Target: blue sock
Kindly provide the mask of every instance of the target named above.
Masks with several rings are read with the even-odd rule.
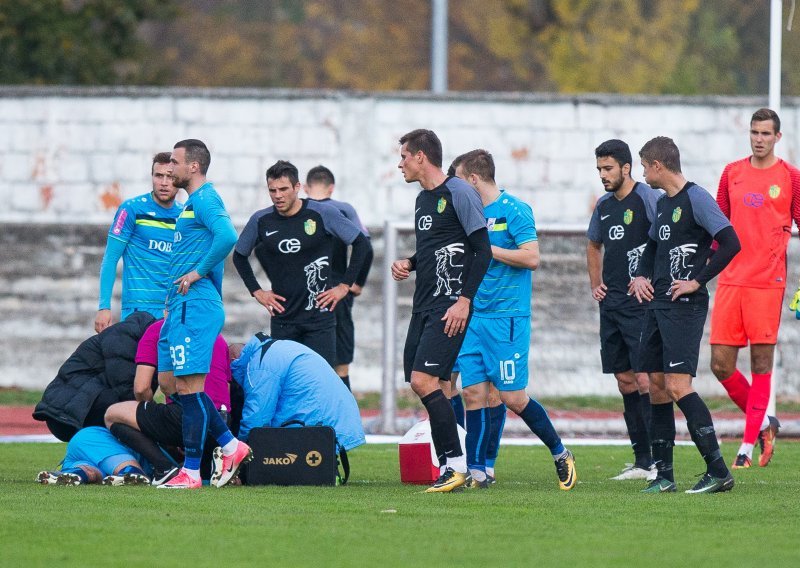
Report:
[[[458,425],[466,429],[465,420],[465,408],[463,404],[463,400],[460,393],[449,399],[454,412]]]
[[[503,403],[499,405],[488,409],[489,413],[490,427],[489,438],[488,442],[486,463],[487,467],[494,468],[496,460],[498,456],[500,444],[505,422],[507,409]]]
[[[199,393],[202,402],[208,415],[208,427],[212,437],[216,440],[220,446],[224,446],[235,438],[232,434],[211,400],[205,392]]]
[[[183,410],[182,424],[185,453],[184,469],[199,471],[207,431],[209,426],[209,417],[200,395],[205,393],[190,393],[180,397]]]
[[[545,444],[549,448],[552,455],[557,456],[563,453],[565,449],[546,411],[537,401],[530,399],[528,404],[519,416],[524,420],[533,433],[537,435]]]
[[[89,483],[89,478],[87,474],[83,469],[78,467],[73,468],[63,469],[61,473],[68,473],[77,475],[81,478],[81,483]]]
[[[133,474],[137,474],[146,476],[145,472],[141,469],[132,465],[128,465],[119,471],[117,475]]]
[[[486,449],[488,445],[489,435],[489,415],[488,408],[473,410],[466,410],[467,433],[466,440],[467,464],[469,469],[485,471],[486,467]]]

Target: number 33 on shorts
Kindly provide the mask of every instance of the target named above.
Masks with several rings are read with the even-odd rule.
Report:
[[[170,346],[170,355],[172,362],[173,368],[178,369],[182,368],[185,363],[186,363],[185,348],[183,345],[178,345],[176,346]]]

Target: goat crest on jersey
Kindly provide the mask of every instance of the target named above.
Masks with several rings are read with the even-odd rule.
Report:
[[[450,177],[441,185],[431,190],[422,190],[417,197],[415,211],[415,231],[417,244],[416,261],[416,285],[412,311],[417,312],[450,306],[461,294],[464,277],[465,258],[473,253],[467,238],[468,232],[485,226],[480,199],[473,188],[458,178]]]

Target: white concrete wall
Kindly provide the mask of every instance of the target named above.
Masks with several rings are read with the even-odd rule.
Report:
[[[49,222],[109,222],[118,201],[148,191],[150,158],[155,152],[169,150],[176,141],[188,137],[204,139],[213,153],[209,178],[215,182],[235,220],[243,223],[252,211],[266,204],[264,170],[278,159],[291,159],[303,174],[319,162],[331,167],[338,179],[337,197],[355,203],[369,226],[381,226],[386,219],[409,219],[417,186],[406,186],[397,170],[399,135],[419,126],[434,129],[443,141],[446,166],[457,154],[482,146],[495,154],[499,182],[532,203],[539,223],[584,223],[594,200],[602,191],[594,167],[593,149],[604,140],[615,136],[628,141],[635,156],[642,144],[655,135],[671,135],[681,148],[686,177],[714,191],[724,164],[749,152],[747,133],[750,114],[764,102],[757,99],[479,94],[436,97],[420,94],[353,94],[334,92],[235,90],[1,88],[0,103],[0,221]],[[797,106],[786,105],[782,113],[787,135],[780,144],[780,153],[792,161],[797,153]]]
[[[215,181],[239,227],[253,211],[267,204],[263,171],[277,159],[292,159],[302,172],[319,163],[327,164],[338,176],[337,196],[354,204],[369,227],[381,228],[385,220],[411,220],[417,186],[407,186],[397,170],[399,136],[416,127],[433,128],[443,140],[446,164],[459,153],[481,146],[493,152],[498,166],[498,181],[532,203],[539,224],[586,226],[593,201],[603,191],[595,173],[594,147],[613,136],[628,141],[635,155],[643,143],[655,135],[673,136],[682,150],[685,175],[714,192],[724,164],[749,153],[747,132],[751,113],[766,101],[750,99],[526,95],[460,95],[437,97],[419,94],[365,94],[240,90],[111,89],[0,88],[0,305],[1,311],[0,384],[43,388],[79,342],[91,335],[97,295],[97,280],[105,230],[119,201],[149,190],[150,159],[155,152],[170,150],[175,141],[189,137],[203,138],[213,152],[209,178]],[[615,381],[600,372],[597,309],[587,292],[584,243],[580,234],[570,239],[545,235],[541,239],[543,262],[534,279],[531,393],[541,396],[564,394],[616,394]],[[376,262],[366,291],[356,304],[356,359],[351,375],[356,390],[380,389],[383,243],[380,230],[375,233]],[[267,315],[259,311],[232,269],[226,281],[226,336],[241,340],[267,324]],[[800,393],[800,373],[793,361],[800,346],[800,325],[786,312],[781,338],[780,395]],[[793,100],[784,102],[781,155],[794,162],[798,147],[798,104]],[[709,373],[707,337],[702,349],[697,387],[705,394],[725,394]],[[397,353],[401,352],[409,313],[411,286],[400,289]],[[790,282],[797,278],[800,243],[793,241],[790,251]]]

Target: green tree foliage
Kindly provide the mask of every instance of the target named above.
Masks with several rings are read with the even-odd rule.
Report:
[[[122,84],[131,83],[207,86],[359,89],[364,90],[426,90],[429,86],[431,0],[0,0],[0,83]],[[763,0],[449,0],[449,86],[450,90],[590,92],[674,94],[764,94],[767,89],[769,46],[769,5]],[[784,94],[800,93],[800,43],[795,32],[784,32]],[[786,19],[790,2],[784,2]]]
[[[139,27],[146,16],[167,15],[169,2],[153,0],[0,0],[0,83],[65,84],[69,85],[90,84],[110,84],[130,82],[153,76],[152,69],[146,69],[147,53],[137,38]]]

